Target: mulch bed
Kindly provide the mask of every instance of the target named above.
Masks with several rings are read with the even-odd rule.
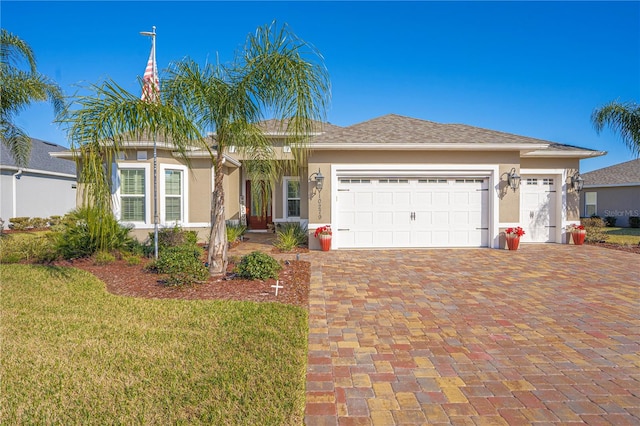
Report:
[[[237,279],[224,279],[227,277],[211,277],[207,282],[184,286],[168,286],[163,281],[163,276],[143,270],[147,260],[138,265],[129,265],[123,260],[118,260],[107,265],[95,265],[91,259],[79,259],[72,261],[55,263],[61,266],[71,266],[88,271],[104,282],[108,291],[115,295],[146,298],[194,300],[201,299],[234,300],[260,302],[276,302],[294,305],[307,308],[309,295],[310,263],[305,261],[290,260],[285,262],[279,276],[279,285],[283,287],[278,290],[278,296],[275,296],[275,288],[270,287],[276,284],[276,280],[270,279],[266,281]],[[230,263],[229,270],[234,267]]]
[[[584,243],[587,244],[616,250],[640,254],[640,244],[634,245],[627,245],[615,244],[602,242],[600,243]]]

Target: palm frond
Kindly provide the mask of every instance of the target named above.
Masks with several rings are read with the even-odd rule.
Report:
[[[621,103],[614,101],[595,110],[592,114],[591,119],[595,129],[599,133],[603,130],[605,126],[609,127],[615,132],[619,133],[623,141],[627,146],[636,156],[640,156],[640,105],[634,102]]]

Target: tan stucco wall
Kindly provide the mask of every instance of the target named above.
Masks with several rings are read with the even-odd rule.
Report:
[[[223,189],[225,193],[225,216],[226,220],[239,220],[240,216],[240,205],[241,183],[241,174],[239,168],[233,168],[225,167],[224,170],[225,175],[223,179]],[[212,194],[209,195],[209,200],[211,200]]]

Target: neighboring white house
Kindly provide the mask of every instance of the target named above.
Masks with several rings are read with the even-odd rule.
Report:
[[[581,214],[584,218],[596,215],[602,218],[612,217],[616,219],[616,226],[629,227],[629,217],[640,217],[640,158],[623,163],[585,173],[583,177],[584,181],[584,188],[581,194]]]
[[[0,216],[5,222],[5,228],[9,223],[9,219],[15,217],[35,217],[46,218],[56,215],[63,215],[76,207],[77,182],[75,162],[53,157],[48,153],[66,151],[67,148],[55,144],[32,138],[32,149],[28,165],[24,168],[19,168],[5,146],[0,143]]]

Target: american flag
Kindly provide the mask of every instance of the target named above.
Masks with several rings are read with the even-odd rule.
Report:
[[[147,65],[144,74],[141,100],[149,102],[154,102],[158,100],[159,96],[159,83],[157,67],[155,55],[155,43],[153,43]]]

